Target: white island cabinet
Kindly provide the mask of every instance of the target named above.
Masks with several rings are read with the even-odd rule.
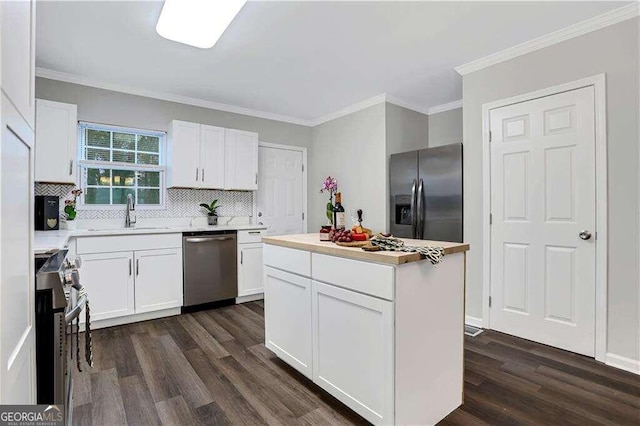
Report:
[[[265,329],[265,345],[279,357],[373,424],[435,424],[463,403],[464,276],[466,244],[408,240],[406,244],[439,246],[445,248],[445,258],[436,266],[413,253],[387,252],[365,252],[357,248],[339,247],[331,243],[320,243],[318,233],[281,237],[264,237]]]

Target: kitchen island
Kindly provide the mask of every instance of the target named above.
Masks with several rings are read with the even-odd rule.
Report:
[[[337,246],[329,242],[320,242],[318,233],[264,238],[265,345],[278,356],[373,424],[435,424],[461,404],[463,388],[464,285],[466,244],[404,239],[406,245],[443,247],[445,255],[439,264],[433,265],[418,254],[403,252],[366,252],[359,248]]]

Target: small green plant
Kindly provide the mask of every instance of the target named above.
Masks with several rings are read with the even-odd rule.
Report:
[[[217,216],[216,210],[220,207],[217,204],[218,200],[216,199],[211,202],[211,204],[201,203],[200,206],[207,210],[208,217],[209,216]]]
[[[77,215],[76,204],[77,206],[77,197],[84,192],[80,189],[75,189],[71,191],[72,196],[71,199],[66,199],[65,202],[64,212],[67,220],[75,220]]]

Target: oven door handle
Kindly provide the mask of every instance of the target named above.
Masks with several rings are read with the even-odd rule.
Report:
[[[65,320],[66,324],[68,324],[79,316],[82,310],[85,306],[87,299],[87,295],[85,294],[81,296],[80,296],[74,308],[65,315]]]

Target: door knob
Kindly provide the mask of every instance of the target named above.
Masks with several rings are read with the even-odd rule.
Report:
[[[258,212],[258,217],[262,217],[262,212]]]
[[[588,240],[591,238],[592,234],[587,230],[581,230],[579,234],[579,237],[583,240]]]

